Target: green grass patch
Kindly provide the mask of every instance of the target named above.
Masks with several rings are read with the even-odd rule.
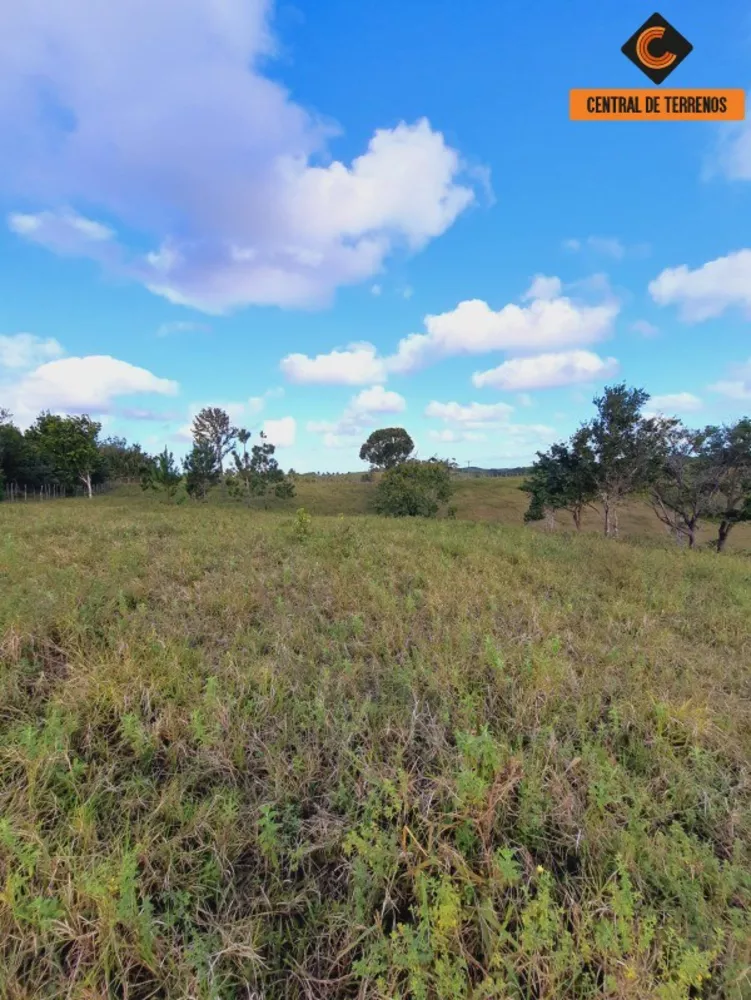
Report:
[[[0,996],[14,1000],[351,998],[560,1000],[564,998],[746,999],[751,993],[751,691],[751,563],[742,555],[678,551],[658,535],[652,545],[484,521],[391,521],[347,513],[371,485],[343,479],[339,494],[318,499],[335,517],[323,517],[301,486],[285,514],[219,504],[176,506],[121,497],[2,507],[0,520]],[[506,481],[462,484],[456,504],[499,511],[516,498]],[[294,514],[304,504],[313,520]]]

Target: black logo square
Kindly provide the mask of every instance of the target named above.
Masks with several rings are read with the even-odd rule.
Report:
[[[683,36],[664,18],[658,13],[654,13],[631,37],[622,47],[622,52],[655,84],[660,85],[693,50],[693,45]]]

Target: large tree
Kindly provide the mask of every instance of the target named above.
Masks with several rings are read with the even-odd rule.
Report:
[[[103,463],[99,448],[98,436],[102,425],[86,416],[59,416],[47,412],[41,414],[26,435],[29,441],[36,449],[41,459],[49,464],[65,487],[71,487],[78,480],[86,487],[88,496],[92,497],[92,480],[103,472]]]
[[[713,517],[719,524],[716,548],[719,553],[723,551],[732,528],[738,523],[751,521],[751,418],[745,417],[734,424],[710,428],[706,444],[708,456],[718,469],[719,485]]]
[[[722,470],[708,445],[714,429],[691,430],[684,427],[677,421],[666,421],[664,427],[664,446],[660,466],[649,485],[649,501],[658,518],[675,533],[676,537],[687,541],[690,549],[695,547],[697,530],[700,520],[709,517],[716,509],[721,487]]]
[[[586,507],[593,507],[598,494],[598,484],[594,456],[588,444],[588,430],[584,428],[578,430],[572,437],[569,443],[556,443],[545,453],[539,452],[530,477],[522,484],[521,489],[530,495],[530,503],[524,521],[535,521],[543,519],[547,513],[553,513],[558,510],[565,510],[571,513],[576,529],[580,531],[583,513]]]
[[[366,461],[375,469],[390,469],[407,460],[414,450],[414,442],[405,429],[395,427],[378,429],[371,433],[360,449],[359,457],[362,461]]]
[[[603,395],[593,400],[598,412],[596,417],[583,428],[586,444],[592,454],[597,485],[597,495],[604,514],[604,531],[607,536],[618,535],[618,509],[628,497],[646,489],[661,466],[664,422],[656,418],[645,418],[640,411],[650,397],[643,389],[630,388],[623,383],[605,388]]]
[[[232,450],[238,434],[238,429],[232,425],[228,414],[219,407],[205,407],[197,414],[193,421],[191,430],[195,444],[208,443],[213,447],[220,475],[223,471],[223,460]]]

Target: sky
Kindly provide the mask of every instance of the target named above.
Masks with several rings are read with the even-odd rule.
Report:
[[[621,379],[652,394],[647,410],[679,416],[691,426],[731,421],[751,412],[751,122],[571,122],[567,95],[573,87],[652,87],[619,49],[655,8],[636,2],[478,0],[461,6],[452,0],[128,0],[27,0],[0,8],[0,400],[24,427],[42,410],[89,414],[102,422],[103,432],[182,456],[189,446],[191,417],[204,405],[223,406],[237,425],[268,434],[282,467],[305,471],[357,471],[360,445],[377,426],[404,426],[419,452],[491,468],[526,464],[593,414],[592,398]],[[658,9],[695,47],[670,79],[669,87],[751,87],[751,7],[736,0],[714,4],[670,1]]]

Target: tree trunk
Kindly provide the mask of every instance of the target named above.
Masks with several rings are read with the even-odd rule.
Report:
[[[609,503],[606,499],[603,504],[604,514],[604,533],[606,537],[610,537],[611,533],[611,512]]]
[[[719,554],[724,550],[728,536],[733,526],[733,522],[726,520],[722,520],[719,527],[718,537],[716,543],[716,549]]]
[[[85,473],[80,475],[82,481],[86,487],[88,497],[91,498],[93,497],[91,481],[91,477],[90,473]]]
[[[575,507],[572,511],[573,520],[577,531],[581,531],[581,525],[582,511],[580,507]]]
[[[687,523],[687,527],[688,545],[689,549],[694,549],[696,541],[696,521],[691,521]]]

